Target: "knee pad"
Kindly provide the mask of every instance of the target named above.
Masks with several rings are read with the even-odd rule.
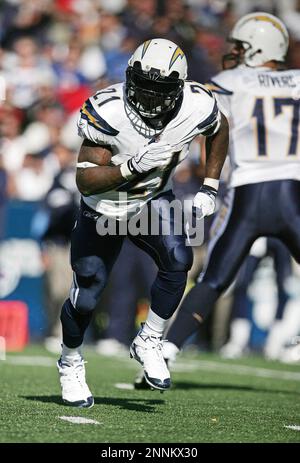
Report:
[[[178,243],[172,250],[169,255],[169,262],[167,270],[177,272],[183,272],[187,273],[192,266],[193,260],[193,254],[191,246],[187,246],[183,243]]]
[[[73,305],[80,314],[87,314],[93,311],[95,308],[99,298],[107,282],[107,271],[102,259],[96,256],[90,256],[79,259],[72,265],[74,273],[73,284],[70,293],[70,299]]]
[[[106,278],[106,269],[102,259],[96,256],[89,256],[87,257],[83,257],[78,259],[72,263],[72,267],[75,273],[77,278],[85,279],[87,280],[101,277],[101,275]]]

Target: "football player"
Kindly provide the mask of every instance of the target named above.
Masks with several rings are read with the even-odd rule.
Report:
[[[166,344],[165,357],[174,358],[185,341],[199,326],[211,311],[220,296],[234,280],[237,272],[255,240],[261,236],[271,236],[279,238],[286,245],[297,262],[300,262],[300,183],[299,102],[300,71],[286,69],[285,60],[289,42],[288,32],[283,22],[273,15],[262,12],[255,12],[242,17],[235,25],[229,39],[233,44],[232,52],[224,57],[225,70],[214,77],[211,81],[209,87],[216,95],[221,109],[228,118],[230,130],[229,151],[232,167],[229,193],[213,224],[213,234],[208,247],[208,253],[204,269],[197,283],[187,295],[167,335],[170,342]]]
[[[81,109],[78,124],[79,133],[83,140],[77,164],[77,184],[82,196],[81,205],[71,239],[71,262],[74,278],[69,298],[64,303],[61,314],[63,333],[62,354],[58,364],[63,400],[69,404],[81,407],[92,407],[94,400],[85,379],[85,371],[81,348],[85,332],[97,303],[106,284],[109,273],[119,254],[125,235],[120,232],[121,224],[127,223],[141,211],[146,211],[150,219],[157,216],[163,229],[168,227],[168,234],[134,233],[128,227],[127,234],[131,241],[151,256],[157,265],[158,272],[151,291],[151,305],[146,322],[133,341],[130,350],[131,356],[143,365],[146,382],[155,389],[164,390],[170,388],[170,375],[162,354],[162,335],[167,322],[177,308],[185,289],[187,273],[192,263],[192,249],[187,246],[184,231],[180,234],[175,234],[175,221],[169,213],[168,205],[174,198],[170,181],[176,166],[187,154],[189,145],[194,138],[200,134],[206,135],[209,157],[206,167],[206,177],[200,190],[194,200],[194,206],[201,208],[204,216],[214,212],[219,177],[226,156],[228,141],[228,122],[220,111],[212,93],[197,82],[187,81],[187,62],[183,51],[173,42],[162,39],[152,39],[140,45],[130,59],[126,74],[126,82],[114,85],[99,91],[85,102]],[[99,224],[104,219],[114,219],[117,224],[116,233],[97,233]]]

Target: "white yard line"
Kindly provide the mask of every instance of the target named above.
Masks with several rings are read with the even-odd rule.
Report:
[[[300,431],[300,426],[298,425],[285,425],[284,427],[288,429],[299,431]]]
[[[224,363],[223,361],[215,361],[199,360],[185,359],[180,356],[171,369],[171,373],[173,371],[178,373],[200,371],[210,371],[224,373],[228,373],[240,375],[270,378],[287,380],[300,381],[300,372],[296,372],[283,370],[278,370],[266,368],[249,366],[241,364]],[[128,367],[136,370],[136,364],[129,359],[125,359],[122,363]]]
[[[59,419],[70,422],[74,424],[93,424],[97,425],[101,424],[101,423],[95,420],[82,417],[70,416],[59,416]]]
[[[51,367],[55,366],[56,362],[56,360],[50,357],[46,356],[22,356],[24,355],[16,356],[12,356],[8,355],[7,354],[6,359],[3,363],[7,363],[15,365],[30,366],[38,366]],[[1,365],[2,361],[1,363],[0,361],[0,367]]]
[[[230,373],[240,375],[244,375],[260,377],[289,380],[300,381],[300,372],[296,372],[281,370],[276,370],[265,368],[248,366],[240,364],[227,364],[220,362],[215,361],[197,360],[192,360],[184,362],[181,360],[175,364],[173,370],[177,372],[192,371],[200,370],[220,372],[221,373]]]
[[[114,386],[115,387],[118,389],[129,390],[134,390],[134,385],[129,383],[115,383]]]
[[[181,372],[208,371],[224,373],[229,373],[239,375],[260,377],[265,378],[289,380],[296,381],[300,381],[300,372],[296,372],[283,370],[277,370],[266,368],[249,366],[241,364],[234,364],[215,361],[199,360],[185,360],[180,358],[171,370],[179,373]],[[0,361],[0,366],[6,363],[24,366],[36,366],[51,367],[55,366],[56,362],[54,358],[47,356],[34,356],[12,355],[7,355],[6,360],[4,361]],[[123,359],[122,364],[127,367],[136,370],[136,363],[131,360]],[[130,389],[129,384],[122,383],[118,383],[114,386],[120,389]]]

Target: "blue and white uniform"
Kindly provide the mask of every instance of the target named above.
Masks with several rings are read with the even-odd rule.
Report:
[[[120,186],[106,192],[83,197],[76,225],[72,233],[71,244],[71,263],[74,274],[74,279],[69,298],[65,303],[62,312],[63,327],[68,327],[68,333],[64,331],[64,338],[69,346],[79,345],[85,328],[106,284],[111,269],[119,254],[125,237],[118,227],[122,225],[142,209],[161,226],[167,226],[169,234],[133,234],[127,229],[127,236],[136,245],[152,257],[158,268],[158,273],[151,290],[151,309],[165,319],[170,318],[179,304],[185,288],[187,273],[192,264],[192,248],[186,245],[186,235],[176,233],[176,217],[171,217],[169,203],[176,199],[173,193],[171,180],[175,167],[187,155],[190,142],[200,134],[215,134],[220,126],[221,115],[216,100],[211,92],[196,82],[185,82],[182,101],[172,120],[161,130],[155,130],[149,127],[126,101],[123,84],[114,85],[98,92],[86,101],[81,109],[78,123],[79,135],[101,146],[108,146],[112,152],[111,165],[119,165],[132,157],[154,137],[176,148],[177,158],[164,171],[158,170],[142,176],[137,181],[126,181]],[[116,219],[117,227],[116,233],[102,236],[96,232],[96,221],[102,216]],[[80,315],[82,327],[81,333],[70,328],[70,319],[74,309]]]
[[[279,238],[285,243],[296,260],[300,262],[300,145],[299,137],[300,118],[300,101],[297,97],[300,84],[300,70],[275,71],[265,67],[252,68],[242,65],[235,69],[223,71],[212,79],[208,86],[216,95],[220,108],[228,118],[230,127],[230,146],[229,151],[231,166],[228,195],[212,227],[212,237],[209,245],[207,263],[204,271],[200,276],[200,281],[208,281],[211,286],[219,291],[226,289],[232,282],[239,267],[256,239],[260,236],[274,236]]]
[[[220,295],[230,286],[243,262],[257,238],[264,236],[278,238],[285,244],[296,261],[300,263],[300,165],[299,120],[300,102],[299,98],[300,70],[276,71],[263,67],[252,68],[242,65],[234,69],[224,71],[215,76],[208,85],[209,89],[214,92],[221,110],[228,118],[230,130],[230,145],[229,149],[231,168],[228,193],[212,225],[207,257],[204,269],[195,285],[184,300],[178,315],[167,334],[168,340],[179,347],[198,328],[199,320],[204,320],[213,308]]]
[[[157,195],[172,189],[172,178],[176,165],[186,157],[190,143],[197,136],[208,131],[212,134],[218,131],[220,123],[220,113],[215,98],[204,86],[196,82],[185,82],[182,103],[176,115],[163,129],[155,130],[148,126],[126,100],[123,84],[116,84],[98,92],[86,101],[81,109],[78,126],[80,136],[100,145],[109,145],[113,155],[111,161],[113,165],[119,165],[131,158],[154,137],[180,150],[180,154],[176,160],[163,171],[157,170],[136,181],[126,182],[121,186],[104,193],[83,197],[83,202],[96,211],[119,220],[126,220],[142,208],[146,203]],[[127,193],[126,199],[119,193]]]
[[[224,71],[213,77],[208,86],[215,94],[221,109],[228,118],[230,126],[230,147],[229,151],[232,168],[230,186],[235,187],[246,184],[288,179],[300,180],[300,142],[299,138],[300,78],[300,70],[275,71],[265,67],[252,68],[242,65],[235,69]]]

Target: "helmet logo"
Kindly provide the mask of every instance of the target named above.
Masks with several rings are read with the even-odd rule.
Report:
[[[242,25],[253,19],[257,20],[258,21],[265,21],[270,23],[282,33],[286,41],[288,39],[286,35],[286,32],[280,23],[273,18],[266,15],[257,15],[255,16],[250,18],[246,18],[246,19]]]
[[[172,57],[171,58],[169,66],[169,71],[173,65],[180,56],[181,58],[181,59],[185,56],[184,53],[181,48],[177,46],[177,47],[173,53]]]
[[[143,58],[151,42],[151,40],[148,40],[144,42],[142,51],[141,58]]]
[[[255,19],[272,23],[278,30],[282,32],[283,35],[285,35],[285,31],[284,30],[280,24],[280,23],[274,20],[274,19],[267,16],[261,15],[257,16],[256,15],[254,19]]]
[[[149,76],[151,80],[157,80],[160,76],[160,70],[156,68],[151,68],[148,72]]]

